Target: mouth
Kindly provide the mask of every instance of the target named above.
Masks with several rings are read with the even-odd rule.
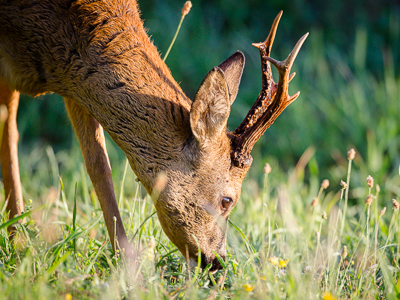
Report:
[[[208,258],[202,253],[201,256],[201,266],[204,270],[205,268],[205,267],[211,263],[213,264],[209,270],[210,273],[214,274],[219,270],[223,269],[223,267],[217,257],[215,257],[212,260]],[[221,258],[225,260],[225,257],[223,257]]]
[[[223,269],[223,267],[219,260],[215,257],[212,262],[212,266],[209,271],[210,271],[210,273],[214,274],[219,270]]]
[[[209,270],[210,274],[214,274],[219,270],[223,269],[223,267],[217,257],[212,258],[214,259],[208,258],[202,253],[201,254],[201,262],[200,267],[204,270],[211,262],[212,264]],[[191,268],[194,268],[198,266],[198,259],[196,258],[190,258],[188,263]],[[222,259],[225,260],[225,256],[222,256]]]
[[[211,263],[213,264],[209,270],[210,274],[214,274],[219,270],[223,269],[223,267],[218,259],[218,258],[215,257],[214,259],[207,259],[207,258],[202,252],[201,257],[201,262],[200,266],[203,270]],[[198,266],[198,260],[194,258],[190,258],[188,262],[191,268],[194,268]],[[224,259],[225,259],[225,257],[221,257]]]

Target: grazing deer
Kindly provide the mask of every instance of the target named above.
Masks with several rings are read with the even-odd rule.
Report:
[[[1,164],[8,209],[11,217],[22,212],[23,205],[18,165],[17,146],[18,136],[16,116],[20,92],[33,95],[54,91],[64,97],[68,113],[80,143],[86,167],[100,202],[110,239],[117,240],[121,249],[129,247],[115,198],[109,162],[103,132],[103,127],[127,156],[131,167],[150,195],[154,195],[153,191],[157,177],[161,173],[166,175],[166,185],[153,200],[163,230],[186,258],[197,261],[198,245],[201,250],[202,266],[213,263],[211,271],[221,267],[214,252],[224,258],[226,254],[226,233],[229,214],[239,199],[242,181],[252,162],[250,154],[254,144],[279,115],[299,94],[288,96],[288,84],[294,74],[290,75],[290,69],[307,34],[302,37],[286,60],[282,62],[271,59],[270,52],[281,13],[275,19],[270,34],[264,43],[254,44],[260,51],[262,66],[262,90],[257,100],[239,127],[230,133],[226,128],[231,106],[236,97],[244,65],[244,54],[237,52],[207,74],[192,102],[182,91],[147,35],[135,0],[74,0],[0,0],[0,102],[9,109],[1,146]],[[279,70],[279,83],[273,82],[270,62]]]

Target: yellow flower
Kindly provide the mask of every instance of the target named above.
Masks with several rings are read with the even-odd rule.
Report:
[[[266,279],[266,277],[265,276],[261,276],[261,279],[265,281]]]
[[[336,298],[329,292],[323,292],[321,295],[322,300],[336,300]]]
[[[65,300],[72,300],[72,295],[68,293],[65,295]]]
[[[286,264],[290,261],[288,259],[284,260],[280,259],[282,260],[279,260],[279,266],[280,268],[284,268],[288,265]]]
[[[253,289],[253,287],[249,284],[247,283],[243,285],[243,286],[247,292],[251,292]]]
[[[274,256],[273,256],[269,258],[269,262],[270,261],[272,265],[277,265],[279,262],[278,258]]]

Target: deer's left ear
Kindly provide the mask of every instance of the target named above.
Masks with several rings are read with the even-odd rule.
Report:
[[[224,72],[219,67],[215,67],[208,73],[201,84],[199,89],[196,94],[190,112],[190,124],[193,134],[202,146],[208,141],[214,141],[220,138],[225,129],[230,112],[230,104],[228,88],[225,78]]]
[[[243,52],[238,51],[232,55],[218,66],[221,68],[224,73],[225,79],[227,83],[229,92],[230,106],[233,103],[237,95],[239,86],[245,63],[245,58]]]

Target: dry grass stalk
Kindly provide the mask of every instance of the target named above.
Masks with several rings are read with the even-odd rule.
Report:
[[[371,205],[373,201],[373,197],[370,195],[369,194],[366,198],[365,204],[369,206]]]

